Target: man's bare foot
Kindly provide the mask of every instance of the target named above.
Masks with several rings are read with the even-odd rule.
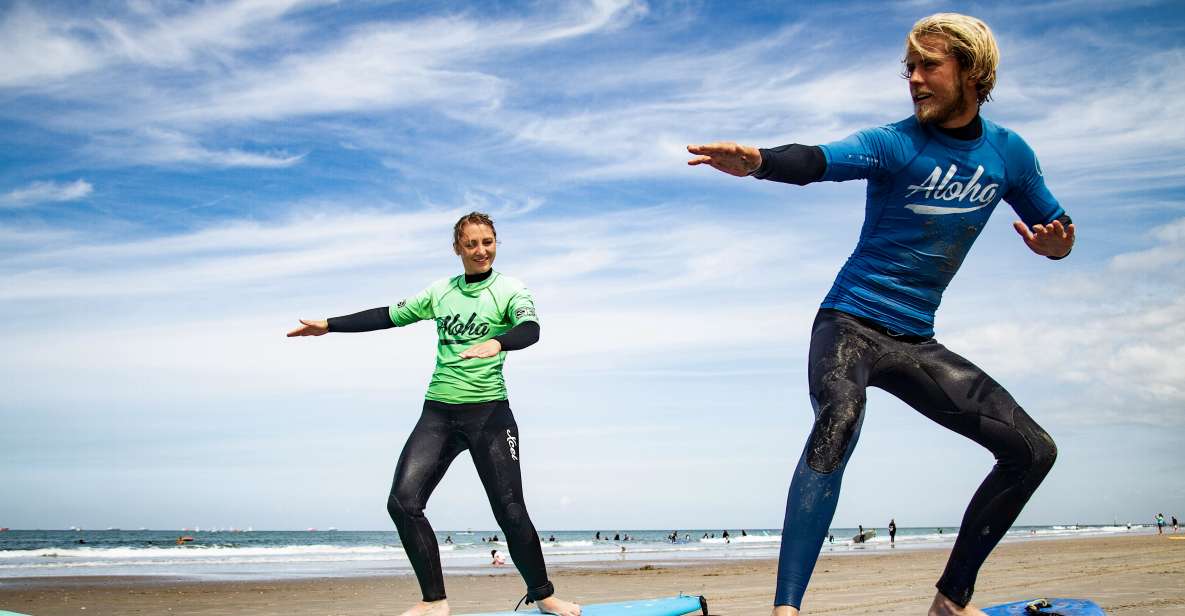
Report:
[[[446,599],[444,600],[434,601],[430,602],[422,601],[401,614],[401,616],[450,616],[450,610]]]
[[[771,616],[799,616],[799,610],[794,607],[786,605],[774,606]]]
[[[940,592],[937,592],[928,613],[928,616],[987,616],[983,611],[969,604],[965,607],[960,607]]]
[[[548,614],[552,614],[560,616],[580,616],[581,612],[581,607],[577,604],[562,600],[557,598],[553,595],[541,600],[537,601],[536,605],[540,612]]]

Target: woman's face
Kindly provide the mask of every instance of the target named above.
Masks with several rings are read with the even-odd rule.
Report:
[[[496,254],[496,238],[493,230],[489,225],[481,224],[467,224],[461,229],[460,237],[454,244],[454,250],[461,258],[465,273],[470,275],[484,273],[490,270]]]

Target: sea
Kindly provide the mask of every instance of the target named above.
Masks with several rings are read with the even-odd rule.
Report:
[[[115,529],[15,530],[0,531],[0,583],[5,579],[62,576],[137,576],[216,581],[414,575],[395,531],[328,530],[287,531],[239,529],[129,530]],[[776,557],[780,543],[780,529],[726,529],[701,529],[617,530],[540,531],[543,552],[550,568],[600,568],[654,566],[675,566],[714,560],[768,559]],[[515,572],[501,531],[455,530],[436,533],[445,574]],[[895,546],[891,546],[886,528],[864,542],[855,542],[858,528],[833,528],[820,551],[838,555],[903,550],[950,548],[958,531],[955,527],[898,528]],[[1016,526],[1007,533],[1004,542],[1156,532],[1151,525],[1059,525],[1051,526]],[[491,550],[498,550],[509,564],[500,568],[491,564]]]

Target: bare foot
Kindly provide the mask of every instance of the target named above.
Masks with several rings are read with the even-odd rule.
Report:
[[[799,610],[794,607],[786,605],[774,606],[771,616],[799,616]]]
[[[928,616],[987,616],[983,611],[969,604],[965,607],[960,607],[940,592],[937,592],[928,613]]]
[[[537,601],[536,605],[540,612],[547,614],[552,614],[560,616],[580,616],[581,612],[581,607],[577,604],[562,600],[557,598],[554,595]]]
[[[447,600],[440,600],[429,602],[422,601],[401,614],[401,616],[450,616],[450,611]]]

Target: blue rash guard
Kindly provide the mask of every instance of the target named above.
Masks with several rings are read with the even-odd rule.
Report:
[[[900,334],[932,337],[934,316],[943,293],[1001,198],[1009,203],[1026,225],[1047,224],[1066,213],[1046,187],[1035,153],[1015,132],[982,118],[983,133],[974,140],[958,140],[922,124],[912,117],[892,124],[860,131],[843,140],[819,146],[826,159],[825,181],[868,180],[865,219],[858,244],[840,272],[821,306],[864,317]]]

